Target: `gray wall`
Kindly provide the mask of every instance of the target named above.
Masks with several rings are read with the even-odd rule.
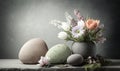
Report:
[[[120,11],[118,9],[118,2],[107,0],[0,0],[0,58],[18,58],[17,56],[20,49],[24,43],[30,39],[34,38],[39,37],[45,40],[49,48],[54,45],[59,43],[63,43],[64,41],[57,38],[57,33],[61,30],[59,30],[55,27],[53,25],[49,24],[50,20],[57,19],[63,21],[65,21],[64,12],[69,12],[74,18],[73,11],[75,8],[79,9],[82,15],[86,17],[88,16],[92,18],[100,19],[101,21],[105,26],[105,34],[107,38],[107,40],[105,43],[98,46],[97,53],[98,53],[108,58],[120,58],[120,56],[116,56],[119,54],[120,54],[119,49],[120,49],[119,45],[119,37],[117,38],[120,34],[118,31],[120,28],[117,26],[120,26],[118,21],[119,19],[119,13]],[[116,31],[117,29],[117,33]]]

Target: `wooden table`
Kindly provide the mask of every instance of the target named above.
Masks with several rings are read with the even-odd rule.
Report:
[[[67,67],[53,66],[49,68],[41,67],[40,66],[36,64],[30,65],[26,64],[22,64],[18,59],[0,59],[0,71],[84,71],[86,70],[82,67],[77,67],[69,66]],[[120,60],[110,60],[113,62],[108,66],[104,66],[100,68],[95,70],[96,71],[120,71]]]

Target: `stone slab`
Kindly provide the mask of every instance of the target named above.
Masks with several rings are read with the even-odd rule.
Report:
[[[37,64],[30,64],[32,65],[28,64],[25,64],[21,63],[21,61],[17,59],[0,59],[0,71],[85,71],[85,69],[84,68],[79,66],[80,67],[67,66],[69,67],[60,67],[60,65],[57,65],[49,68],[41,67]],[[120,71],[120,60],[111,60],[112,62],[110,65],[106,66],[104,66],[95,70],[96,71]]]

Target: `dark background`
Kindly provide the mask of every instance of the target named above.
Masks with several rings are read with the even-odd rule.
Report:
[[[103,44],[99,44],[97,47],[97,53],[107,58],[118,59],[120,58],[120,22],[119,24],[120,18],[120,9],[119,4],[120,4],[119,0],[0,0],[0,59],[13,58],[18,58],[18,54],[20,49],[25,42],[32,38],[39,37],[45,40],[49,48],[54,45],[58,43],[62,43],[63,41],[58,39],[56,36],[56,35],[59,31],[54,27],[48,24],[50,20],[56,19],[65,21],[64,20],[64,12],[68,11],[73,17],[73,11],[75,8],[79,9],[83,16],[90,16],[91,18],[100,19],[101,21],[105,26],[105,31],[104,33],[107,39],[107,41]]]

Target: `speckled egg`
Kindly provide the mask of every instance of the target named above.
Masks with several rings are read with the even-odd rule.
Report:
[[[67,63],[71,65],[76,66],[81,65],[83,61],[83,57],[79,54],[74,54],[70,55],[67,59]]]
[[[46,44],[45,41],[39,38],[35,38],[33,39],[32,39],[26,42],[21,48],[19,52],[19,58],[22,63],[29,64],[38,63],[38,59],[39,60],[41,56],[45,56],[46,52],[47,54],[48,49]]]

